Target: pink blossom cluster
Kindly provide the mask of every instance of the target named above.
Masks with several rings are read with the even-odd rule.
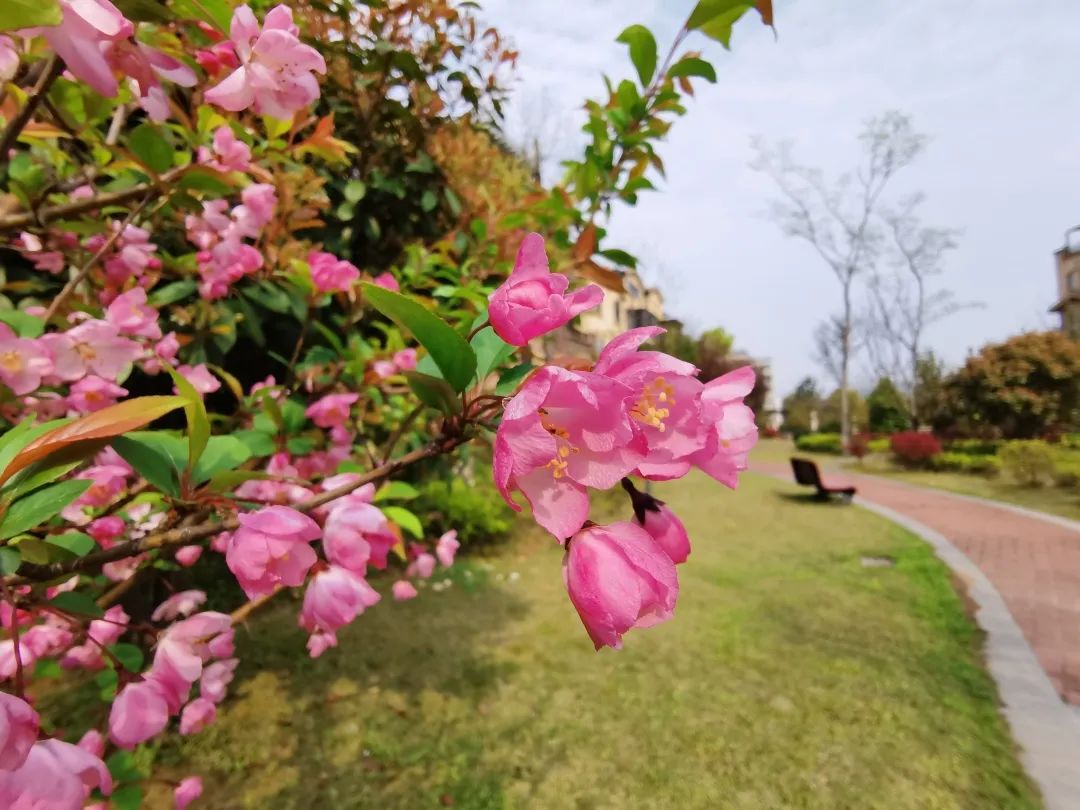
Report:
[[[200,215],[190,214],[185,219],[188,240],[199,249],[196,255],[201,278],[198,288],[202,297],[208,300],[224,297],[233,283],[263,267],[263,256],[257,248],[244,240],[257,240],[263,228],[272,218],[277,202],[276,191],[272,185],[258,183],[247,186],[241,193],[241,203],[230,210],[227,200],[219,199],[202,203],[203,210]]]
[[[377,378],[384,379],[397,375],[405,371],[414,370],[417,364],[417,351],[411,347],[396,352],[388,359],[383,359],[372,362],[371,368]]]
[[[745,367],[703,384],[697,377],[698,370],[691,364],[657,351],[639,351],[641,344],[665,331],[657,327],[634,328],[610,341],[590,372],[546,366],[533,373],[505,405],[496,437],[493,465],[496,485],[510,506],[520,510],[511,493],[521,491],[531,507],[534,519],[561,542],[569,543],[565,572],[569,594],[596,646],[619,646],[622,634],[632,627],[651,625],[670,617],[679,588],[674,565],[685,560],[690,548],[680,521],[662,505],[637,506],[638,522],[585,527],[589,512],[589,488],[608,489],[632,476],[653,480],[677,479],[696,467],[729,487],[735,487],[758,435],[753,412],[742,403],[755,384],[753,369]],[[552,281],[540,237],[533,233],[523,242],[513,274],[491,297],[490,315],[494,329],[507,341],[519,345],[565,322],[583,303],[565,298],[566,279]]]

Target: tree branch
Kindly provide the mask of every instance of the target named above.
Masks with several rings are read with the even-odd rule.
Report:
[[[24,106],[11,120],[0,139],[0,165],[4,165],[8,160],[8,153],[42,101],[51,86],[64,70],[64,63],[57,55],[53,54],[31,91]]]

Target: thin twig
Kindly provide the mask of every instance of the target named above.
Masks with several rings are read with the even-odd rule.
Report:
[[[399,425],[389,438],[382,453],[384,463],[389,460],[397,444],[404,434],[423,411],[425,406],[421,403],[411,411]]]
[[[127,227],[151,200],[148,194],[135,208],[131,210],[123,222],[105,242],[67,283],[61,291],[50,304],[44,316],[44,321],[48,321],[56,314],[61,304],[86,278],[91,270],[96,264],[115,244],[123,235]]]
[[[52,84],[64,70],[64,63],[57,55],[53,54],[31,91],[24,106],[12,119],[0,139],[0,165],[4,165],[8,160],[8,153],[42,101]]]
[[[233,625],[239,624],[246,620],[249,615],[255,610],[261,607],[271,600],[285,589],[283,586],[278,586],[270,593],[249,601],[240,607],[233,611],[230,615]]]

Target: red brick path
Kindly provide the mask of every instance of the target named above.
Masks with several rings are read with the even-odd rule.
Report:
[[[913,487],[877,477],[843,474],[858,487],[857,499],[869,500],[903,514],[941,533],[973,561],[997,588],[1059,694],[1070,703],[1080,706],[1080,531],[998,507],[955,497],[945,492]],[[753,462],[752,470],[791,478],[790,467],[775,463]]]

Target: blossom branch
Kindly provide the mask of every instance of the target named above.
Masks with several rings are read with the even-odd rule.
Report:
[[[0,166],[8,161],[8,153],[42,101],[51,86],[64,70],[64,63],[57,55],[53,54],[44,68],[21,110],[13,117],[10,123],[0,138]]]

